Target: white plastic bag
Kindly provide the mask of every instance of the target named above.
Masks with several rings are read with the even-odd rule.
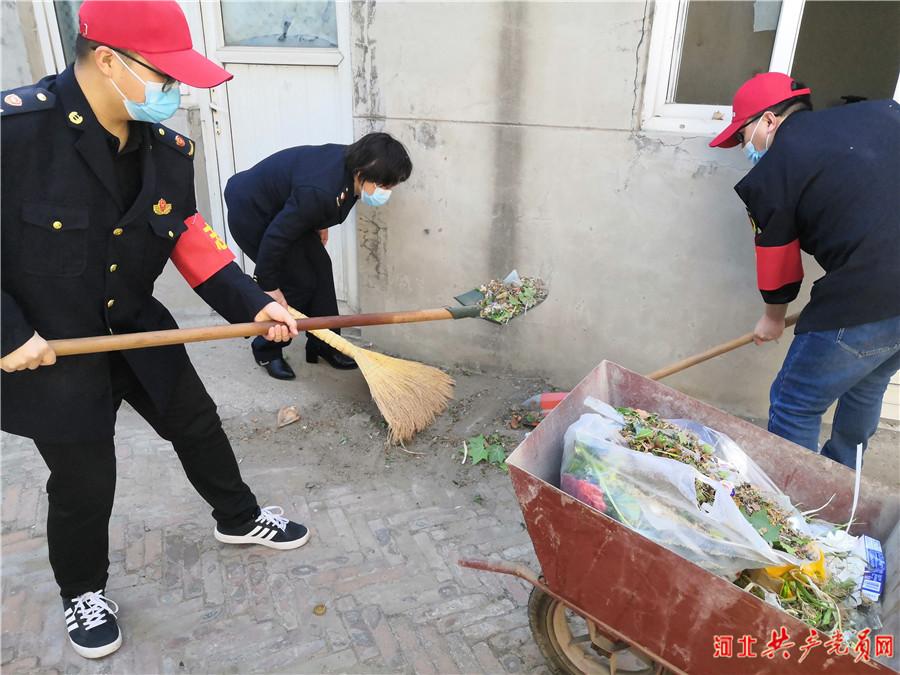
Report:
[[[743,516],[731,496],[731,485],[707,478],[693,467],[676,460],[631,450],[618,433],[624,425],[624,419],[615,409],[595,399],[587,399],[586,404],[600,414],[585,414],[569,428],[565,436],[561,476],[563,489],[661,545],[715,574],[732,579],[743,570],[788,564],[801,565],[808,562],[772,548]],[[764,473],[730,438],[696,423],[680,420],[671,422],[694,433],[711,446],[733,483],[750,482],[791,510],[796,511]],[[695,480],[705,483],[715,489],[715,499],[698,507]]]

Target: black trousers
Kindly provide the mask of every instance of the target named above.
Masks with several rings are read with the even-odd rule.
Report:
[[[105,588],[108,576],[108,528],[116,484],[116,462],[113,436],[92,442],[49,443],[35,439],[35,444],[51,472],[47,485],[49,504],[47,531],[50,563],[63,597],[71,598],[86,592]],[[223,430],[215,405],[192,365],[184,371],[165,410],[158,411],[123,357],[113,352],[109,359],[115,409],[125,400],[165,439],[171,441],[191,484],[213,508],[212,515],[218,523],[226,527],[237,526],[258,516],[258,505],[254,495],[243,481],[231,446]]]
[[[278,279],[279,287],[290,305],[310,317],[338,315],[338,308],[331,259],[317,231],[309,233],[293,243],[286,255]],[[252,346],[256,361],[267,361],[282,357],[282,351],[290,342],[273,343],[260,336],[254,339]],[[333,349],[308,332],[308,347],[323,352]],[[257,257],[258,247],[249,242],[243,242],[236,238],[242,250],[255,262]]]

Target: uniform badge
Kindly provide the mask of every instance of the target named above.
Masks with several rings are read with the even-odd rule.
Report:
[[[759,236],[762,232],[752,214],[748,210],[747,214],[749,219],[754,236]]]
[[[19,107],[23,105],[23,101],[17,94],[11,93],[4,97],[4,103],[12,106]]]
[[[184,147],[186,144],[184,138],[179,135],[175,135],[175,142],[178,147]]]
[[[189,141],[190,145],[188,153],[188,156],[193,156],[195,147],[193,141]]]
[[[170,214],[172,210],[172,205],[164,200],[165,199],[160,199],[157,203],[153,205],[153,210],[155,214],[159,216],[166,215]]]
[[[80,125],[83,121],[82,115],[76,111],[73,111],[68,114],[68,118],[70,122],[76,125]]]

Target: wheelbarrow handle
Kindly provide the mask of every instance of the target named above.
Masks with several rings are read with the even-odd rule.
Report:
[[[703,352],[681,360],[648,374],[646,377],[653,380],[659,380],[726,353],[753,342],[754,332],[749,332],[739,337],[711,348]],[[795,325],[800,314],[792,314],[785,319],[785,327]]]
[[[88,354],[190,343],[241,337],[250,337],[265,334],[272,326],[281,325],[276,322],[268,321],[193,328],[177,329],[77,338],[50,340],[49,345],[58,356]],[[304,318],[296,320],[299,331],[434,321],[477,317],[480,311],[478,307],[451,307],[421,310]]]

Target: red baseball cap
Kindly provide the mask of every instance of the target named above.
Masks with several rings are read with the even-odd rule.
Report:
[[[795,80],[786,74],[775,72],[760,73],[743,84],[737,91],[733,100],[732,123],[709,143],[710,147],[730,148],[739,144],[736,134],[745,123],[768,108],[789,99],[812,93],[809,88],[795,89],[791,88]]]
[[[156,68],[182,83],[199,88],[211,88],[231,79],[233,75],[194,50],[187,21],[183,12],[176,0],[84,0],[79,12],[79,32],[84,38],[112,47],[137,53]]]

